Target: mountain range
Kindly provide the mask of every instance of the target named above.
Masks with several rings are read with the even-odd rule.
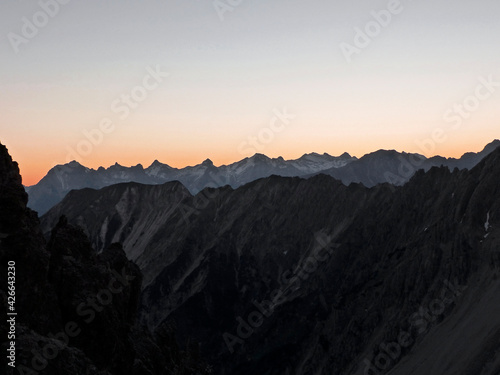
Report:
[[[236,188],[230,186],[208,187],[194,194],[178,181],[151,186],[135,182],[115,184],[98,190],[89,188],[72,191],[41,218],[40,230],[48,237],[64,216],[68,224],[82,229],[97,255],[120,242],[128,259],[137,265],[143,277],[140,289],[136,324],[156,338],[174,326],[180,348],[197,343],[200,358],[218,375],[268,374],[272,375],[351,374],[432,375],[452,374],[498,375],[500,371],[498,344],[500,333],[500,147],[480,154],[467,154],[459,160],[427,159],[447,166],[418,169],[402,186],[386,183],[375,184],[381,173],[396,174],[416,156],[381,150],[333,171],[357,164],[346,178],[365,178],[364,183],[347,183],[323,173],[302,177],[272,176],[258,179]]]
[[[97,189],[123,182],[136,182],[146,184],[161,184],[171,181],[180,181],[193,195],[207,187],[219,187],[227,185],[235,188],[256,180],[273,175],[288,177],[308,177],[321,173],[334,177],[347,185],[353,182],[360,182],[369,188],[379,183],[389,182],[394,185],[401,185],[407,182],[419,168],[427,170],[434,166],[446,166],[450,168],[470,169],[500,145],[500,141],[495,140],[478,153],[466,153],[459,159],[437,157],[427,158],[418,154],[399,153],[393,150],[380,150],[366,155],[358,159],[345,153],[337,157],[326,154],[307,153],[297,160],[285,160],[281,157],[272,159],[260,153],[232,164],[217,167],[208,159],[196,166],[177,169],[156,161],[146,168],[139,164],[132,167],[126,167],[116,164],[106,169],[102,166],[96,170],[85,167],[76,161],[53,167],[41,181],[35,185],[26,188],[29,195],[28,206],[42,215],[65,197],[68,192],[74,189],[91,188]]]

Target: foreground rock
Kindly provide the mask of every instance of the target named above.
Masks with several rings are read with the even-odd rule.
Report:
[[[17,164],[12,161],[5,147],[0,144],[0,270],[2,303],[0,309],[1,316],[6,318],[8,308],[15,306],[16,317],[15,346],[16,351],[15,368],[7,364],[5,354],[1,358],[1,374],[48,374],[52,375],[75,374],[124,375],[155,374],[204,374],[206,366],[189,353],[179,349],[171,329],[155,338],[137,323],[138,307],[142,278],[142,274],[136,265],[127,259],[121,245],[112,244],[99,254],[93,250],[88,239],[80,228],[70,225],[64,217],[59,220],[47,243],[40,230],[37,215],[26,207],[27,197],[22,186]],[[8,262],[15,262],[15,286],[16,294],[15,305],[8,305],[7,272]],[[8,326],[3,323],[0,327],[1,351],[6,354],[11,344],[7,337]]]

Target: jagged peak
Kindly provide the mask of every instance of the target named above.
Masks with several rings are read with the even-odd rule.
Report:
[[[164,165],[164,164],[160,162],[159,162],[156,158],[150,166],[151,167],[156,167]]]
[[[326,152],[322,154],[315,152],[310,152],[312,153],[307,153],[302,155],[298,160],[308,159],[306,158],[314,157],[326,159],[351,159],[352,157],[349,153],[345,152],[341,155],[337,157],[333,156]]]
[[[82,164],[75,160],[72,161],[66,164],[67,165],[72,167],[83,166]]]
[[[321,156],[321,155],[315,152],[310,152],[312,153],[306,153],[301,156],[298,160],[305,159],[309,157],[310,156]]]
[[[117,162],[116,162],[108,168],[107,169],[107,170],[120,169],[130,169],[139,166],[143,167],[142,166],[141,164],[136,165],[138,166],[133,166],[129,167],[122,165]]]
[[[65,164],[59,164],[55,166],[49,170],[48,174],[57,173],[69,173],[78,172],[82,170],[88,170],[90,169],[86,167],[80,163],[75,160]]]
[[[166,164],[162,163],[157,160],[155,160],[150,166],[145,169],[147,172],[151,172],[154,170],[169,170],[176,169]]]
[[[253,155],[250,159],[259,160],[270,160],[270,158],[264,154],[260,153],[257,153]]]
[[[213,162],[208,158],[207,159],[203,161],[201,165],[204,166],[209,166],[207,167],[214,166]]]
[[[497,166],[500,165],[500,147],[496,147],[477,164],[474,168],[483,168],[484,165],[489,164]]]
[[[493,140],[493,141],[486,145],[482,151],[485,152],[483,151],[493,150],[500,146],[500,140],[498,139]]]
[[[52,169],[61,169],[69,167],[72,168],[86,168],[86,167],[82,165],[82,164],[75,160],[74,160],[64,164],[59,164],[55,165]]]
[[[5,186],[9,184],[22,188],[22,179],[21,177],[18,163],[14,161],[8,151],[7,147],[0,143],[0,186],[3,185]]]

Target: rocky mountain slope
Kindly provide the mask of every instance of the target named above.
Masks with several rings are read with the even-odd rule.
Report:
[[[496,149],[469,171],[434,167],[426,172],[419,170],[403,187],[383,184],[368,188],[360,184],[346,185],[324,174],[305,179],[273,176],[249,183],[235,190],[230,187],[204,189],[194,196],[178,182],[150,186],[133,183],[115,185],[99,190],[85,189],[72,192],[41,219],[44,232],[64,213],[72,224],[80,225],[97,248],[103,249],[115,241],[122,241],[126,255],[137,263],[144,275],[139,318],[154,334],[172,326],[177,327],[181,344],[194,340],[200,343],[200,355],[220,374],[427,374],[462,374],[497,375],[500,371],[500,357],[497,346],[500,329],[500,301],[498,271],[500,264],[500,149]]]
[[[59,375],[74,374],[81,375],[205,374],[210,373],[197,356],[194,341],[187,352],[178,348],[172,328],[167,327],[153,336],[137,322],[142,279],[142,275],[138,267],[127,259],[120,244],[111,244],[98,255],[92,248],[88,239],[80,228],[70,225],[63,216],[53,228],[48,243],[42,235],[37,215],[26,206],[28,198],[22,186],[17,163],[13,162],[5,147],[0,144],[0,278],[1,312],[3,320],[12,319],[15,324],[0,324],[0,346],[3,354],[0,361],[0,374],[42,374]],[[15,348],[15,364],[11,358],[7,365],[6,353]],[[15,272],[15,281],[7,278],[9,272]],[[7,299],[15,290],[15,300]],[[7,312],[16,312],[15,316],[7,316]],[[9,269],[9,265],[15,266],[15,270]],[[16,336],[8,338],[8,332]]]

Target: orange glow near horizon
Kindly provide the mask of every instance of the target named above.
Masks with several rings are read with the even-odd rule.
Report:
[[[158,149],[138,148],[131,154],[125,147],[120,150],[99,150],[84,158],[77,158],[78,162],[89,168],[96,169],[102,166],[106,168],[117,163],[127,167],[142,164],[145,169],[156,160],[176,168],[182,168],[188,166],[193,166],[201,163],[207,158],[211,159],[216,166],[231,164],[252,155],[242,155],[233,147],[221,147],[217,150],[200,148],[196,151],[192,149],[188,152],[183,152],[180,148],[167,151]],[[270,146],[260,152],[272,158],[280,156],[287,160],[297,159],[306,153],[316,152],[321,154],[325,152],[334,156],[338,156],[344,152],[348,153],[359,158],[368,153],[381,149],[395,149],[399,151],[414,152],[424,154],[428,157],[439,155],[447,157],[460,158],[465,152],[480,152],[488,142],[492,142],[493,138],[485,142],[480,140],[474,142],[470,139],[466,142],[446,142],[436,147],[436,152],[427,154],[417,147],[408,144],[404,147],[395,147],[390,144],[379,147],[374,147],[368,144],[351,144],[345,143],[346,149],[341,149],[342,141],[329,148],[322,144],[317,147],[307,144],[295,150],[275,149]],[[67,163],[66,159],[57,153],[48,152],[43,155],[37,155],[39,150],[32,149],[28,146],[10,145],[6,143],[13,160],[18,162],[25,186],[30,186],[39,182],[54,165]]]
[[[75,160],[89,168],[108,167],[116,162],[125,166],[141,164],[146,168],[155,160],[179,168],[196,165],[209,158],[218,166],[235,162],[259,152],[268,156],[295,159],[311,151],[337,156],[345,152],[358,157],[383,148],[432,156],[459,157],[466,152],[478,152],[499,136],[500,100],[499,2],[492,1],[480,7],[471,2],[413,3],[411,11],[403,12],[357,53],[347,57],[344,45],[357,45],[355,28],[363,29],[374,10],[373,2],[316,2],[313,7],[307,2],[279,0],[275,2],[251,2],[225,14],[228,22],[222,22],[211,2],[120,2],[74,1],[35,38],[17,46],[7,37],[10,32],[22,32],[22,20],[40,10],[33,2],[10,2],[0,13],[5,43],[0,43],[0,114],[0,140],[19,164],[25,185],[35,185],[53,166]],[[250,147],[244,143],[256,137],[267,138],[265,143]],[[427,143],[434,136],[438,141]]]

